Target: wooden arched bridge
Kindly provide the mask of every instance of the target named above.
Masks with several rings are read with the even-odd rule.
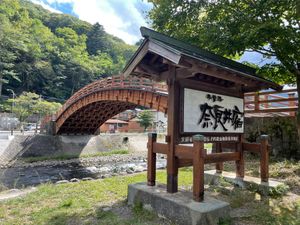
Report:
[[[87,85],[75,93],[54,116],[49,117],[45,120],[52,120],[54,123],[54,134],[95,134],[101,125],[110,118],[126,110],[135,108],[141,106],[148,108],[155,109],[162,112],[167,113],[167,84],[156,82],[148,79],[131,76],[126,77],[122,76],[114,76],[99,80]],[[254,92],[245,94],[245,112],[247,117],[256,116],[260,117],[279,116],[294,116],[297,109],[297,96],[295,96],[295,89],[292,89],[279,92],[274,91]]]
[[[126,110],[135,108],[138,106],[155,109],[166,113],[167,109],[167,88],[165,84],[161,84],[144,78],[118,76],[114,76],[99,80],[98,80],[84,87],[75,93],[52,118],[55,122],[55,134],[62,134],[66,133],[75,134],[94,134],[105,121],[118,114]]]

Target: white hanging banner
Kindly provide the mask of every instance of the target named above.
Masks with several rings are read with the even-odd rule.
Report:
[[[183,132],[190,133],[235,133],[239,134],[244,132],[244,102],[242,98],[233,97],[219,94],[195,90],[193,89],[184,88],[184,101],[183,108],[184,106],[183,127]]]

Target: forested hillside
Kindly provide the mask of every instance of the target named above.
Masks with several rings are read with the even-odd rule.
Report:
[[[59,99],[66,99],[81,87],[90,82],[101,77],[116,74],[120,72],[126,62],[136,49],[136,46],[132,46],[127,44],[120,39],[106,33],[99,23],[92,25],[77,18],[69,15],[51,13],[39,6],[27,1],[17,0],[0,0],[0,94],[8,94],[6,89],[13,89],[18,95],[24,91],[34,92],[46,97],[53,97]]]

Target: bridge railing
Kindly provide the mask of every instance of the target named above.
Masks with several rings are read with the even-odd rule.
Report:
[[[298,99],[297,90],[293,88],[293,89],[284,90],[280,91],[266,91],[258,92],[246,93],[244,98],[245,108],[245,112],[247,116],[259,116],[257,115],[264,116],[295,116],[298,106]]]
[[[92,93],[97,92],[104,89],[123,88],[130,89],[136,89],[157,92],[167,93],[167,85],[163,83],[156,82],[149,79],[136,77],[132,76],[128,77],[121,75],[119,76],[114,76],[95,81],[87,85],[79,90],[67,100],[60,110],[56,113],[55,118],[56,118],[72,104],[81,98]]]

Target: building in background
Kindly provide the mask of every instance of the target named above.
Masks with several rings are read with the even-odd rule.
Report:
[[[107,120],[100,128],[100,132],[103,133],[129,132],[134,133],[140,133],[144,132],[144,128],[140,125],[138,117],[139,113],[143,111],[144,110],[137,109],[133,110],[127,110],[115,116],[111,119]],[[159,112],[155,110],[146,110],[151,112],[152,113],[153,121],[152,126],[148,127],[146,131],[147,132],[153,132],[162,133],[166,132],[167,126],[167,117],[165,113]]]

